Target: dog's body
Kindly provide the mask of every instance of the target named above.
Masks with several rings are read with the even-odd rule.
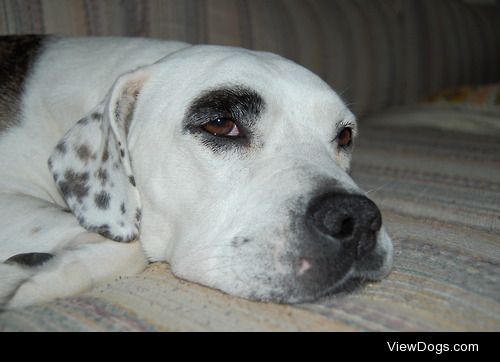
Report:
[[[104,281],[143,270],[148,261],[168,260],[176,275],[247,298],[291,302],[310,300],[339,287],[350,278],[380,279],[389,272],[392,261],[392,243],[382,227],[379,211],[361,192],[347,174],[352,146],[344,141],[356,132],[354,117],[326,84],[306,70],[275,55],[228,47],[194,46],[182,43],[142,39],[108,38],[50,38],[31,36],[0,39],[0,93],[0,216],[0,289],[0,304],[13,308],[75,294]]]

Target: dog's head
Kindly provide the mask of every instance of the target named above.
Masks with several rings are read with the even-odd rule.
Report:
[[[392,243],[383,226],[379,210],[354,183],[347,173],[357,131],[355,118],[331,88],[309,71],[276,55],[227,47],[195,46],[177,52],[152,65],[122,76],[115,84],[104,102],[71,129],[56,148],[49,162],[55,180],[67,202],[84,227],[119,241],[129,241],[139,237],[150,260],[168,260],[175,275],[240,296],[260,300],[295,302],[311,300],[342,287],[350,279],[380,279],[389,272],[392,262]]]

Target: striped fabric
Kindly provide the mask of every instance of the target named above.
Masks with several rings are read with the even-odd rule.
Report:
[[[500,80],[500,7],[489,7],[465,5],[457,0],[194,0],[4,0],[0,0],[0,34],[33,33],[53,33],[71,35],[102,35],[145,36],[199,43],[234,45],[275,52],[297,61],[317,73],[338,90],[359,116],[379,110],[389,105],[408,103],[447,87],[465,84],[478,84]]]
[[[60,300],[46,305],[0,314],[0,330],[105,330],[138,331],[165,330],[169,331],[200,330],[272,330],[441,331],[500,331],[500,143],[498,137],[457,134],[437,130],[363,125],[360,130],[361,138],[356,147],[352,172],[354,178],[381,207],[384,221],[395,243],[395,267],[389,277],[379,283],[372,283],[351,294],[333,297],[313,304],[286,306],[251,302],[231,297],[213,290],[182,281],[172,276],[165,264],[154,264],[139,276],[121,279],[79,297]]]

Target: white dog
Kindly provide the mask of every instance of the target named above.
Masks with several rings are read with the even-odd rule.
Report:
[[[309,301],[341,289],[350,280],[380,279],[388,273],[392,264],[392,243],[382,224],[380,212],[348,176],[353,137],[357,134],[355,118],[331,88],[308,70],[276,55],[230,47],[200,46],[155,40],[116,38],[65,38],[30,36],[13,36],[0,39],[0,262],[0,303],[5,309],[24,306],[78,293],[94,285],[143,270],[148,261],[167,261],[177,276],[249,299],[290,303]]]

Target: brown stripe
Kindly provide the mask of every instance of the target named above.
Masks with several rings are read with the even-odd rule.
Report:
[[[45,37],[36,35],[23,35],[19,36],[6,36],[0,37],[0,132],[19,123],[19,108],[25,82],[31,67],[42,47]]]

